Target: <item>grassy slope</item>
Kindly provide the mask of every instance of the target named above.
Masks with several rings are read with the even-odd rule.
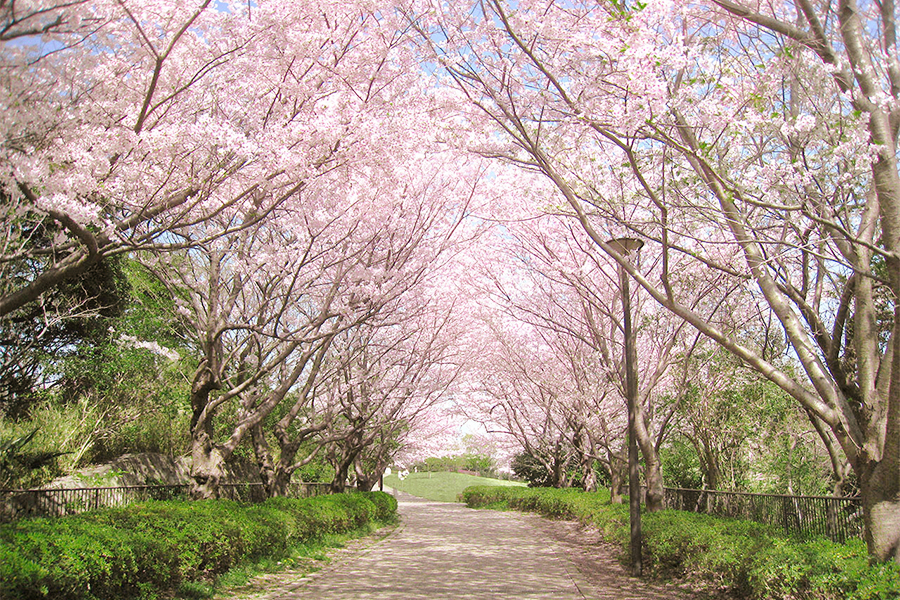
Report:
[[[448,472],[411,473],[402,481],[394,474],[384,477],[384,485],[420,497],[435,501],[456,502],[463,490],[470,486],[482,485],[497,486],[525,486],[523,483],[479,477],[462,473]]]

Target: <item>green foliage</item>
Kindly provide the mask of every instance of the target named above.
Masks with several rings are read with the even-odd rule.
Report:
[[[57,454],[59,458],[34,470],[14,472],[14,477],[5,484],[11,487],[24,488],[38,487],[57,476],[67,473],[81,465],[98,462],[130,452],[157,452],[170,455],[183,454],[186,449],[189,414],[175,409],[147,406],[145,411],[126,404],[119,408],[104,405],[86,395],[66,403],[46,400],[33,407],[29,419],[17,421],[0,420],[0,439],[12,439],[25,435],[34,430],[38,431],[29,445],[29,452],[37,454]]]
[[[139,264],[134,261],[127,263],[125,270],[131,291],[131,299],[120,317],[110,324],[108,337],[104,342],[85,345],[59,366],[60,381],[58,403],[64,403],[67,398],[85,398],[104,412],[101,422],[81,462],[100,462],[131,452],[154,452],[172,455],[183,453],[187,449],[190,413],[189,400],[191,375],[197,366],[175,315],[175,298]]]
[[[0,319],[0,346],[4,359],[0,364],[0,414],[15,419],[22,418],[41,397],[36,391],[52,373],[54,365],[72,355],[80,346],[101,343],[107,338],[109,324],[121,316],[129,298],[129,286],[125,272],[126,260],[120,257],[107,257],[89,268],[85,273],[65,280],[42,295],[40,301],[31,303]],[[38,227],[29,237],[31,243],[42,247],[54,234],[45,220],[41,220]],[[29,275],[34,266],[29,259],[21,265]],[[5,284],[17,285],[12,279],[0,283],[0,289]],[[9,263],[10,272],[15,274],[16,268]]]
[[[327,457],[324,453],[320,453],[314,459],[294,473],[294,478],[304,482],[313,483],[328,483],[332,482],[335,476],[335,470],[333,465],[328,462]],[[312,443],[301,445],[300,456],[307,455],[311,452]]]
[[[38,429],[33,429],[30,433],[13,438],[5,439],[0,438],[0,488],[9,487],[18,482],[24,480],[33,472],[49,465],[58,457],[65,453],[59,452],[54,452],[27,450],[26,448],[38,433]]]
[[[471,453],[460,454],[437,457],[430,457],[415,465],[416,469],[422,471],[439,472],[462,471],[462,470],[475,472],[484,475],[494,473],[495,463],[492,457],[486,455]]]
[[[432,456],[416,464],[414,468],[418,471],[471,471],[483,477],[493,477],[496,473],[497,463],[492,456],[479,450],[473,440],[471,444],[473,447],[459,454],[450,454],[443,456]],[[474,436],[464,436],[464,441],[467,437],[472,440]]]
[[[177,501],[151,502],[57,519],[34,519],[0,527],[0,597],[12,599],[51,598],[84,599],[147,598],[176,589],[186,594],[193,590],[202,596],[205,582],[237,565],[265,556],[282,558],[294,545],[330,534],[347,532],[373,521],[392,519],[397,503],[387,494],[373,492],[366,494],[323,496],[300,500],[280,498],[249,506],[229,501]]]
[[[496,462],[491,453],[492,449],[481,440],[470,434],[463,437],[463,442],[466,447],[465,451],[461,453],[436,457],[430,457],[414,465],[415,470],[436,472],[445,471],[470,471],[484,477],[494,477],[496,473]]]
[[[102,326],[82,323],[76,336],[67,338],[65,351],[55,352],[49,347],[42,349],[54,355],[41,362],[41,372],[54,382],[53,388],[32,392],[26,410],[9,413],[0,421],[0,439],[13,439],[39,429],[29,448],[35,454],[66,454],[57,463],[30,471],[20,470],[7,477],[5,485],[17,487],[36,487],[59,475],[85,464],[104,462],[126,453],[149,452],[177,455],[185,453],[189,442],[189,383],[196,364],[174,317],[175,301],[167,291],[136,263],[121,259],[116,262],[117,299],[116,311],[104,313]]]
[[[394,496],[386,493],[371,493],[366,496],[369,501],[376,505],[376,509],[375,520],[383,522],[388,522],[396,517],[397,506],[397,501]]]
[[[643,544],[642,548],[645,573],[658,577],[686,579],[729,592],[737,597],[764,600],[887,600],[900,598],[900,567],[895,563],[869,564],[865,544],[858,539],[842,545],[822,538],[803,540],[786,537],[768,526],[746,521],[719,518],[686,512],[669,510],[642,515]],[[597,526],[607,540],[619,546],[623,560],[628,554],[629,535],[627,505],[610,505],[607,492],[586,493],[573,489],[473,487],[463,491],[464,502],[473,507],[508,508],[537,512],[548,517],[574,519]]]
[[[479,454],[464,454],[463,456],[464,462],[462,467],[466,470],[473,471],[479,473],[485,473],[492,472],[494,468],[494,461],[492,457]]]
[[[831,494],[833,482],[828,457],[817,436],[810,436],[811,426],[805,413],[787,394],[769,382],[759,381],[755,385],[747,387],[744,397],[749,406],[756,407],[748,416],[757,423],[754,433],[757,441],[753,450],[754,456],[751,467],[754,472],[752,479],[754,483],[746,487],[749,491],[764,493],[823,495]]]
[[[695,450],[684,438],[679,436],[660,449],[660,457],[663,467],[664,478],[667,484],[672,487],[695,489],[704,488],[700,462]]]
[[[547,465],[552,464],[559,458],[559,449],[556,448],[557,456],[549,449],[540,452],[538,456],[525,452],[520,453],[514,456],[511,465],[512,471],[518,478],[528,482],[529,487],[569,487],[573,485],[580,485],[584,477],[582,466],[578,461],[574,460],[574,454],[570,454],[559,467],[558,473],[554,473]],[[599,463],[595,462],[593,467],[597,482],[603,482],[608,481],[609,477],[608,471]]]
[[[103,435],[105,411],[85,398],[80,398],[64,405],[46,399],[32,408],[30,416],[27,420],[14,421],[6,420],[0,421],[0,438],[8,439],[24,435],[31,431],[38,430],[30,444],[30,451],[35,452],[61,455],[59,459],[34,470],[18,472],[14,478],[7,483],[10,487],[23,488],[37,487],[72,468],[80,462],[96,440]]]
[[[677,406],[676,428],[660,451],[667,484],[677,487],[738,490],[761,493],[791,493],[816,495],[830,493],[830,460],[819,438],[812,434],[808,417],[786,393],[774,384],[748,372],[734,357],[720,350],[693,358],[707,373],[680,393],[678,398],[665,398],[671,408]]]
[[[542,462],[528,453],[522,452],[514,456],[510,467],[516,476],[528,482],[531,487],[541,487],[551,484],[549,471]]]

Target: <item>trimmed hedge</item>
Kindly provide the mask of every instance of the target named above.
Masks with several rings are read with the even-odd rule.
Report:
[[[321,496],[305,499],[274,498],[258,505],[246,505],[226,500],[149,502],[56,519],[36,519],[0,526],[0,598],[24,600],[54,598],[94,600],[156,597],[158,592],[176,589],[181,583],[208,579],[240,564],[265,556],[285,557],[292,547],[328,534],[346,533],[374,521],[389,521],[395,518],[396,499],[382,492]]]
[[[864,543],[857,540],[842,545],[823,538],[804,540],[787,537],[771,527],[747,521],[719,518],[682,511],[668,510],[655,513],[642,513],[642,549],[645,572],[658,578],[677,578],[704,582],[741,598],[797,600],[895,600],[900,598],[900,566],[894,563],[870,565]],[[628,505],[610,505],[607,492],[589,493],[571,489],[487,487],[470,487],[463,492],[463,500],[471,507],[506,508],[536,512],[548,517],[572,519],[598,527],[606,539],[621,548],[623,560],[629,554]]]

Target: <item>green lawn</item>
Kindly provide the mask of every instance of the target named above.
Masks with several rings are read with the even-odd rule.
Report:
[[[524,486],[524,483],[493,479],[452,472],[429,472],[425,473],[411,473],[402,481],[394,474],[384,477],[384,485],[413,495],[435,501],[454,502],[458,501],[458,497],[466,487],[475,485],[516,486]]]

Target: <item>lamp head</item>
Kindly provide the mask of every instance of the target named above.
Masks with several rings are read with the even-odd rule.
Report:
[[[607,242],[610,246],[620,254],[627,257],[630,253],[638,251],[643,247],[644,243],[641,239],[624,237],[614,239]]]

